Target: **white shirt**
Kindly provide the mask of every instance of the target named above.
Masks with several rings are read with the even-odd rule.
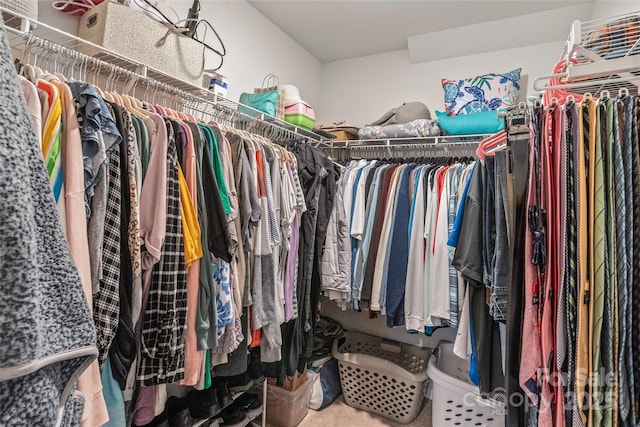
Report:
[[[415,178],[418,180],[418,185],[412,201],[413,205],[413,214],[411,226],[412,230],[409,240],[410,245],[409,251],[405,295],[405,325],[407,330],[424,331],[424,263],[425,241],[424,235],[425,217],[426,210],[424,193],[426,177],[425,174],[425,167],[419,167],[419,171]]]
[[[431,311],[432,288],[433,284],[432,280],[433,256],[432,250],[433,244],[435,238],[434,234],[437,215],[437,205],[438,201],[437,186],[435,180],[435,176],[440,169],[435,169],[430,172],[427,182],[428,188],[427,197],[427,205],[425,219],[425,229],[426,249],[425,253],[424,294],[425,326],[441,326],[441,321],[437,318],[432,318]]]

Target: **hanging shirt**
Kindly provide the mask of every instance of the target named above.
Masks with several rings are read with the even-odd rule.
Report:
[[[213,169],[216,175],[217,188],[220,194],[220,199],[221,199],[225,214],[231,214],[231,208],[227,191],[227,187],[225,182],[218,145],[215,135],[212,129],[208,125],[199,124],[198,126],[201,128],[207,141],[209,151]]]
[[[266,325],[276,323],[275,300],[275,268],[272,255],[272,247],[269,237],[269,207],[267,189],[267,162],[261,147],[256,147],[256,160],[258,175],[258,193],[263,212],[268,214],[261,217],[254,239],[254,277],[252,290],[253,304],[253,329],[259,329]]]
[[[448,177],[452,172],[451,168],[442,168],[436,176],[437,182],[436,186],[438,191],[435,216],[435,229],[433,235],[433,245],[428,246],[428,249],[431,253],[432,264],[431,265],[431,283],[432,289],[430,303],[430,315],[445,320],[450,320],[449,264],[448,253],[446,243],[449,232],[448,213],[450,190],[450,183]]]
[[[373,229],[369,253],[366,262],[362,291],[361,300],[370,306],[373,301],[372,299],[373,279],[377,261],[383,224],[384,224],[384,215],[385,209],[389,196],[389,186],[391,179],[398,165],[391,165],[383,173],[381,179],[381,185],[379,189],[378,203],[374,217]],[[376,297],[376,304],[378,304]]]
[[[184,376],[184,336],[186,328],[187,302],[187,289],[181,213],[180,188],[177,153],[171,125],[164,127],[167,136],[165,166],[166,174],[166,220],[167,228],[159,262],[153,266],[142,328],[141,355],[138,379],[146,385],[164,384],[181,380]],[[152,156],[157,148],[155,146]]]
[[[180,188],[180,198],[182,214],[181,218],[182,222],[183,237],[184,243],[185,266],[188,272],[193,263],[203,257],[203,252],[201,242],[201,233],[190,192],[181,167],[178,164],[178,176]]]
[[[64,197],[63,180],[61,165],[61,130],[62,106],[60,94],[58,88],[52,83],[40,79],[37,84],[39,89],[48,92],[49,105],[48,114],[43,117],[42,148],[42,152],[47,172],[56,203],[59,207],[61,218],[64,218],[64,202],[60,208],[61,201]]]
[[[440,319],[433,317],[431,313],[431,301],[433,297],[433,279],[434,275],[433,248],[435,241],[435,237],[434,232],[436,228],[438,208],[437,174],[440,172],[441,168],[431,169],[429,174],[426,188],[427,194],[427,205],[425,217],[425,232],[426,248],[424,269],[425,267],[424,277],[425,281],[424,285],[425,289],[424,295],[425,321],[425,326],[430,327],[442,325]]]
[[[337,301],[340,305],[344,302],[348,302],[351,297],[351,282],[350,278],[351,270],[351,238],[349,234],[347,214],[344,209],[344,198],[345,187],[344,183],[345,175],[343,174],[337,182],[338,188],[336,192],[336,197],[333,210],[330,219],[325,240],[325,244],[321,262],[321,270],[322,288],[325,294],[332,300]]]
[[[65,184],[66,237],[73,260],[78,272],[88,306],[91,310],[93,306],[93,293],[92,289],[86,218],[84,206],[84,176],[82,152],[82,144],[79,126],[75,111],[73,96],[68,86],[62,83],[54,83],[59,88],[62,105],[62,165]],[[98,362],[94,361],[78,379],[78,390],[85,395],[85,399],[83,419],[91,425],[100,425],[105,423],[108,419],[107,409],[103,395]],[[38,128],[36,133],[40,133]]]
[[[203,240],[198,215],[198,179],[195,144],[194,137],[190,127],[183,123],[179,123],[183,128],[186,140],[182,150],[182,160],[184,175],[191,200],[194,218],[197,223],[198,244],[200,248],[200,258],[195,259],[191,264],[187,272],[187,329],[185,339],[185,365],[184,378],[180,384],[195,386],[199,381],[201,374],[201,370],[204,359],[204,353],[198,350],[198,339],[196,331],[198,306],[198,292],[200,276],[201,259],[205,254],[202,245]],[[189,216],[188,212],[185,216]]]
[[[380,300],[381,290],[385,264],[387,264],[388,256],[388,252],[387,248],[389,241],[390,232],[393,225],[393,218],[392,214],[395,203],[397,183],[398,183],[397,177],[399,176],[402,166],[400,166],[394,170],[390,182],[387,201],[384,207],[384,211],[378,250],[372,284],[371,300],[370,311],[380,311],[382,307]]]
[[[414,181],[416,185],[411,210],[410,222],[408,266],[407,271],[405,297],[405,323],[407,331],[423,331],[425,326],[424,311],[424,279],[425,241],[424,221],[426,204],[425,197],[426,166],[421,166],[416,169]]]
[[[352,297],[355,302],[353,309],[359,309],[362,296],[365,272],[370,251],[376,213],[380,196],[383,173],[391,166],[387,165],[383,165],[374,172],[371,185],[367,199],[367,203],[366,207],[367,217],[365,223],[363,237],[360,247],[359,258],[356,259],[356,267],[355,278],[352,287]]]
[[[389,265],[386,280],[387,286],[385,307],[388,327],[401,326],[405,325],[405,293],[409,253],[408,231],[410,214],[409,178],[416,164],[410,164],[405,167],[399,180],[394,215],[394,227],[390,237],[391,241],[389,256]]]

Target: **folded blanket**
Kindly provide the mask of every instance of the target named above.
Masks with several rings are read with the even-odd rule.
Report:
[[[395,138],[420,137],[439,136],[441,132],[436,120],[428,119],[418,119],[407,123],[382,126],[366,126],[360,129],[358,133],[360,139],[372,139]]]
[[[65,407],[74,413],[64,416],[65,421],[71,423],[78,419],[82,399],[73,399],[73,404],[66,405],[78,375],[87,367],[97,355],[95,328],[78,275],[63,233],[42,157],[11,60],[4,25],[0,19],[0,281],[2,288],[0,305],[0,426],[42,426],[61,425]]]

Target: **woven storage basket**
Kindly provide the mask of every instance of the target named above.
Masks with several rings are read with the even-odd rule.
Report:
[[[456,356],[453,352],[453,343],[441,343],[430,358],[428,368],[429,377],[432,384],[432,420],[433,426],[495,427],[505,427],[505,407],[501,402],[482,398],[479,393],[479,388],[473,384],[469,378],[468,371],[469,362]]]
[[[4,8],[11,12],[24,16],[33,20],[37,20],[38,16],[38,0],[0,0],[0,7]]]
[[[343,337],[334,341],[332,352],[339,364],[340,378],[345,401],[350,406],[380,415],[393,421],[406,424],[414,420],[420,411],[422,405],[427,377],[427,364],[431,351],[406,344],[402,344],[367,335],[347,331]]]

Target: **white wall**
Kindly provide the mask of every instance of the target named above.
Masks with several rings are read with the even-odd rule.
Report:
[[[615,0],[596,0],[593,5],[593,11],[591,19],[605,18],[624,14],[633,12],[637,13],[640,12],[640,1],[636,0],[617,1]]]
[[[408,101],[420,101],[426,104],[434,116],[434,110],[444,111],[443,91],[441,84],[441,78],[459,79],[492,72],[506,72],[522,66],[521,91],[521,100],[532,93],[532,82],[535,77],[549,73],[560,56],[563,42],[559,41],[520,48],[503,50],[418,64],[411,64],[408,49],[377,55],[334,62],[323,65],[323,97],[318,112],[319,119],[324,123],[331,123],[338,120],[346,120],[352,124],[361,126],[375,120],[388,110]]]
[[[222,1],[203,1],[200,17],[209,21],[219,33],[226,46],[227,52],[223,67],[218,71],[229,79],[228,97],[237,100],[242,92],[252,92],[254,87],[260,87],[266,74],[271,73],[278,75],[282,84],[293,84],[299,87],[302,98],[314,105],[319,104],[320,100],[321,77],[322,69],[321,63],[296,42],[244,0]],[[78,19],[63,14],[53,9],[48,1],[41,1],[39,7],[39,19],[45,23],[77,35]],[[174,0],[167,3],[176,10],[180,17],[185,18],[192,1],[182,0]],[[206,68],[212,68],[218,65],[217,55],[211,54],[207,57]],[[217,47],[213,38],[207,40],[213,47]]]
[[[363,333],[380,337],[424,348],[435,348],[440,341],[447,341],[454,342],[457,329],[451,328],[439,328],[431,336],[421,333],[408,333],[405,327],[400,327],[388,328],[386,324],[386,316],[380,316],[375,319],[369,319],[369,312],[360,312],[342,311],[334,302],[327,300],[323,300],[321,314],[337,321],[342,324],[344,329],[350,331]]]

